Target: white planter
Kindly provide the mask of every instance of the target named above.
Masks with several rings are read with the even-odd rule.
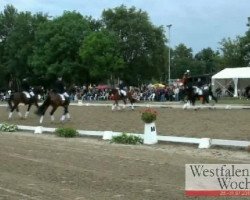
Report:
[[[157,138],[157,134],[156,129],[155,122],[151,122],[153,123],[145,123],[144,128],[144,144],[156,144],[158,142]]]

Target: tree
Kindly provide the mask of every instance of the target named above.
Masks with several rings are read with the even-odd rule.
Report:
[[[29,64],[29,57],[32,53],[34,42],[34,33],[36,28],[39,23],[47,19],[47,17],[41,14],[33,15],[29,12],[19,12],[11,5],[7,5],[3,12],[0,16],[1,28],[0,35],[1,40],[0,51],[1,56],[0,61],[2,70],[9,81],[15,82],[17,86],[18,86],[18,79],[29,75],[33,76],[31,68]],[[12,88],[18,90],[18,87],[16,88]]]
[[[241,53],[243,60],[243,66],[250,66],[250,28],[246,33],[246,35],[240,38],[240,45]]]
[[[240,38],[241,37],[237,37],[235,40],[229,39],[231,38],[225,39],[225,38],[220,42],[222,54],[223,62],[223,66],[226,67],[240,67],[244,66],[244,61],[243,56],[241,51]]]
[[[220,69],[218,61],[219,61],[219,52],[214,52],[210,47],[203,49],[194,56],[195,60],[199,62],[199,68],[197,68],[196,73],[199,74],[212,74],[218,71],[217,69]]]
[[[175,48],[175,49],[172,54],[173,55],[172,57],[173,61],[171,67],[172,65],[171,76],[173,78],[182,78],[183,74],[187,69],[191,70],[193,76],[196,72],[193,70],[194,62],[192,53],[192,49],[187,47],[182,43]]]
[[[92,33],[84,39],[83,43],[80,50],[80,55],[82,59],[83,64],[88,67],[88,70],[92,80],[95,82],[104,82],[110,78],[117,77],[124,66],[124,62],[122,57],[120,53],[118,39],[115,35],[103,29],[103,30],[96,32]]]
[[[119,77],[126,80],[129,84],[136,84],[138,75],[145,80],[150,80],[153,78],[159,78],[164,71],[166,63],[165,40],[162,27],[154,27],[150,21],[147,13],[132,7],[128,9],[124,5],[112,9],[104,10],[102,14],[102,21],[107,30],[114,32],[119,39],[119,42],[121,54],[125,63],[124,69],[120,72]]]
[[[0,78],[0,83],[1,87],[7,87],[7,82],[9,81],[11,70],[9,69],[10,67],[7,62],[8,62],[9,59],[6,54],[6,50],[8,43],[8,39],[14,29],[16,18],[18,14],[17,10],[12,6],[11,5],[7,5],[4,9],[4,11],[0,13],[0,71],[1,69]]]
[[[82,65],[80,61],[79,50],[85,37],[90,33],[89,21],[83,17],[80,13],[72,12],[65,11],[62,16],[56,18],[40,25],[37,30],[35,35],[36,43],[34,49],[34,53],[31,60],[31,64],[33,68],[33,72],[38,76],[45,76],[44,78],[50,81],[55,78],[58,74],[64,76],[64,79],[69,83],[73,82],[76,83],[81,83],[86,78],[85,69]]]

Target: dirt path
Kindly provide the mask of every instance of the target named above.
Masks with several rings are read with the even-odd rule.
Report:
[[[248,109],[235,110],[235,109],[228,110],[218,109],[213,110],[205,109],[196,111],[194,110],[188,110],[168,108],[156,108],[158,115],[156,125],[158,135],[172,135],[176,136],[199,137],[197,138],[206,137],[220,139],[250,140],[250,110]],[[143,133],[144,125],[140,118],[140,111],[144,108],[136,108],[134,112],[128,109],[125,110],[112,112],[110,106],[100,106],[96,107],[86,106],[70,106],[70,111],[72,120],[62,125],[59,121],[60,116],[62,113],[62,107],[56,111],[56,123],[51,123],[50,121],[49,112],[47,112],[44,120],[43,126],[48,127],[55,127],[64,126],[71,127],[82,130],[127,132],[134,133]],[[20,120],[17,114],[15,113],[11,121],[7,121],[8,116],[8,112],[5,107],[0,107],[0,123],[6,121],[10,123],[25,125],[30,125],[34,126],[39,125],[39,118],[33,114],[34,110],[32,110],[28,119],[24,120]],[[22,111],[24,114],[24,109],[22,106]]]
[[[185,175],[184,171],[186,163],[250,163],[250,158],[249,153],[242,151],[232,151],[220,149],[215,149],[201,150],[191,146],[181,146],[165,144],[163,145],[159,144],[155,146],[137,146],[110,144],[107,142],[95,139],[83,138],[65,139],[56,137],[52,135],[39,135],[19,133],[0,133],[0,199],[9,200],[53,200],[57,199],[64,200],[108,200],[112,199],[127,200],[164,200],[185,199],[184,194]]]

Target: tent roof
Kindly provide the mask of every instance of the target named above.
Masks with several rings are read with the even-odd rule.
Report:
[[[212,75],[212,79],[223,79],[240,78],[250,78],[250,67],[242,67],[238,68],[226,68],[219,72],[213,76]]]

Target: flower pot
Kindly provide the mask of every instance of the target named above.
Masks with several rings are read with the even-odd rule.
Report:
[[[156,129],[155,122],[151,122],[153,123],[145,123],[144,128],[144,144],[156,144],[158,142],[157,138],[157,134]]]

